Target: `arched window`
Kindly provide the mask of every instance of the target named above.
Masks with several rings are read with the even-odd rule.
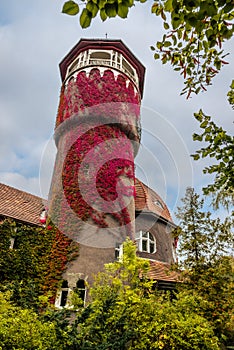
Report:
[[[76,284],[76,292],[80,298],[84,301],[85,301],[86,290],[85,285],[85,281],[83,279],[79,279]]]
[[[149,232],[145,232],[141,230],[140,231],[136,233],[136,241],[138,246],[138,250],[141,252],[154,253],[156,252],[156,241],[153,235]]]
[[[63,280],[61,288],[55,302],[55,306],[59,308],[66,307],[66,303],[67,305],[69,291],[68,282],[67,280]]]

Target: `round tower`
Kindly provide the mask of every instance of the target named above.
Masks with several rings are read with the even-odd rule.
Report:
[[[88,251],[95,249],[97,258],[101,248],[112,250],[112,258],[103,259],[103,252],[100,257],[102,264],[113,259],[113,249],[117,243],[121,243],[128,237],[133,237],[135,230],[134,222],[135,216],[135,206],[134,202],[135,192],[134,158],[139,148],[141,131],[140,124],[140,104],[143,92],[145,68],[121,40],[81,39],[60,63],[62,86],[55,130],[55,140],[57,148],[57,154],[51,186],[49,201],[49,215],[54,223],[62,232],[81,244],[80,252],[85,249],[86,263],[89,255]]]

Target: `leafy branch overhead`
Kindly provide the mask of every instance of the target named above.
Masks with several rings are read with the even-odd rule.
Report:
[[[151,7],[151,12],[162,19],[165,32],[161,41],[157,41],[155,46],[151,46],[155,59],[160,59],[163,64],[169,63],[183,76],[185,86],[181,93],[186,95],[188,99],[192,93],[198,94],[202,90],[206,90],[206,86],[210,85],[212,80],[220,70],[223,65],[227,64],[226,57],[228,54],[223,51],[222,46],[224,41],[232,38],[234,30],[234,0],[168,0],[160,1],[156,0]],[[138,2],[143,3],[147,0],[82,0],[83,6],[80,16],[80,24],[82,28],[86,28],[90,26],[93,18],[99,14],[104,22],[107,18],[116,17],[127,18],[129,9]],[[77,15],[79,11],[79,7],[77,3],[73,1],[67,1],[63,7],[62,12],[70,15]]]
[[[227,204],[234,204],[234,160],[233,156],[234,152],[234,138],[232,135],[228,135],[226,131],[222,127],[218,127],[211,119],[211,117],[204,114],[201,109],[199,112],[194,114],[196,119],[200,124],[202,131],[200,134],[193,133],[193,141],[208,142],[207,146],[200,149],[193,156],[194,160],[207,157],[214,158],[217,162],[206,167],[203,172],[207,174],[214,174],[215,176],[214,183],[209,185],[203,189],[205,194],[213,194],[215,197],[214,203],[217,208],[219,203],[229,206]]]

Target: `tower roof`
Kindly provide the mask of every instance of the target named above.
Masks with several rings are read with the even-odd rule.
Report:
[[[64,81],[68,67],[74,59],[79,53],[88,49],[96,49],[109,50],[113,49],[121,53],[132,65],[136,69],[139,79],[139,85],[141,96],[143,95],[145,68],[142,64],[136,57],[121,40],[109,39],[84,39],[82,38],[70,51],[63,59],[59,65],[60,69],[61,77],[62,81]]]

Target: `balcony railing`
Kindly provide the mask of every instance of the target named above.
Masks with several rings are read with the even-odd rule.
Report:
[[[131,71],[124,67],[119,63],[110,59],[104,59],[100,58],[100,59],[95,58],[95,59],[90,58],[80,62],[70,70],[69,71],[69,75],[73,72],[80,69],[84,67],[91,66],[105,66],[115,68],[118,70],[122,71],[124,73],[132,80],[138,85],[138,81],[136,77]]]

